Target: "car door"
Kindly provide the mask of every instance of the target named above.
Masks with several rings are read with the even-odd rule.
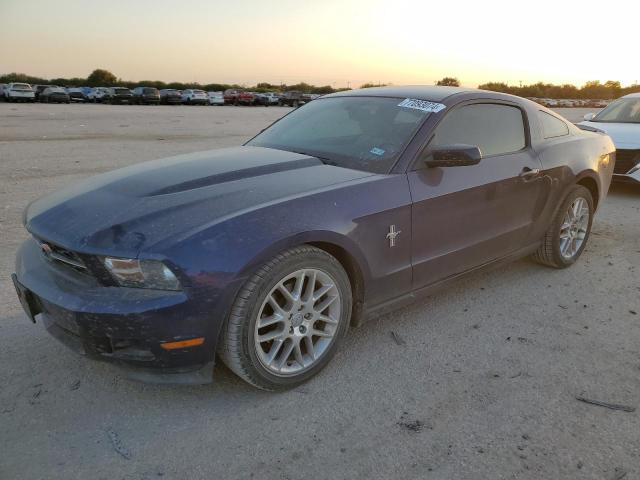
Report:
[[[530,145],[530,135],[526,112],[515,104],[488,101],[462,103],[451,109],[435,129],[423,153],[426,157],[439,146],[461,144],[478,146],[484,156],[478,164],[466,166],[427,168],[422,157],[408,174],[412,198],[412,259],[414,288],[423,287],[471,269],[514,252],[531,242],[528,235],[541,209],[543,187],[539,173],[542,167],[540,161]]]

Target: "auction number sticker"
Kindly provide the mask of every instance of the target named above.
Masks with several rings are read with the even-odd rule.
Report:
[[[423,100],[407,98],[397,105],[400,107],[415,109],[423,111],[428,112],[436,113],[441,111],[447,107],[443,104]]]

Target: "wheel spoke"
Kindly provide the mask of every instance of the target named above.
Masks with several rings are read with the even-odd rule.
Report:
[[[266,360],[268,365],[271,365],[275,359],[282,346],[284,342],[284,340],[280,339],[276,339],[273,343],[268,353]]]
[[[283,348],[278,360],[277,369],[280,370],[285,366],[294,348],[294,342],[292,341],[288,341],[290,342],[287,342],[285,347]]]
[[[333,336],[332,335],[326,332],[316,329],[312,329],[311,331],[311,335],[314,336],[322,337],[326,338],[330,338]]]
[[[305,337],[304,338],[305,344],[307,352],[313,361],[314,359],[315,361],[315,349],[314,347],[312,338],[309,336]]]
[[[307,287],[302,298],[305,303],[310,301],[313,297],[316,283],[317,279],[317,271],[313,270],[310,275],[308,281]]]
[[[313,306],[314,310],[320,313],[321,313],[333,303],[338,297],[336,296],[328,296],[317,306]]]
[[[295,300],[299,300],[301,298],[302,290],[304,285],[304,281],[306,277],[306,271],[302,270],[300,273],[296,278],[296,281],[292,294],[295,299]]]
[[[325,323],[334,325],[338,324],[338,321],[331,318],[331,317],[324,315],[319,315],[318,320],[321,321],[325,322]]]
[[[312,298],[313,302],[315,302],[334,288],[334,284],[329,284],[321,287],[316,291],[313,294]]]
[[[269,342],[267,341],[273,340],[282,336],[282,332],[279,330],[273,330],[261,335],[259,335],[258,338],[259,343]]]
[[[298,364],[302,367],[304,367],[304,360],[301,348],[300,341],[299,339],[295,344],[294,347],[294,356]]]
[[[268,303],[272,308],[274,312],[283,316],[284,317],[286,313],[284,309],[277,303],[276,299],[271,296],[270,296],[268,300]]]
[[[293,293],[288,290],[284,284],[280,284],[279,286],[278,284],[278,291],[282,293],[283,296],[287,299],[288,303],[291,303],[295,301],[295,299]]]
[[[278,314],[273,314],[273,315],[261,318],[258,322],[258,327],[259,329],[270,326],[283,321],[284,317],[282,315]]]

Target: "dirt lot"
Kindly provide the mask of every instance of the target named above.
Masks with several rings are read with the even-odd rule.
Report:
[[[41,324],[31,325],[21,311],[9,279],[17,246],[27,236],[21,225],[21,212],[29,201],[94,173],[171,154],[239,144],[285,112],[286,108],[164,107],[0,104],[0,479],[147,479],[164,478],[391,479],[600,479],[640,478],[640,412],[616,411],[579,402],[575,396],[640,407],[640,188],[615,185],[597,217],[589,246],[578,264],[560,272],[523,260],[497,271],[474,275],[443,292],[353,330],[336,358],[316,379],[293,391],[277,394],[255,391],[218,365],[214,384],[201,387],[152,386],[129,382],[111,366],[80,359],[46,334]],[[391,330],[405,341],[400,345],[393,340]],[[585,111],[572,109],[573,121]]]

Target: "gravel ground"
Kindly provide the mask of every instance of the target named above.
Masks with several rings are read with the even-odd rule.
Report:
[[[283,108],[102,106],[98,105],[0,105],[0,479],[153,479],[157,478],[374,479],[600,479],[640,478],[640,411],[617,411],[576,401],[576,395],[640,408],[640,188],[615,184],[596,219],[591,240],[581,260],[570,269],[557,271],[523,260],[496,271],[471,276],[447,290],[352,330],[338,355],[320,375],[297,390],[275,394],[256,391],[217,365],[214,384],[200,387],[152,386],[127,381],[111,366],[79,358],[47,335],[41,324],[31,325],[21,311],[9,279],[16,249],[26,235],[21,225],[21,211],[30,200],[94,173],[172,154],[239,144],[287,111]],[[573,121],[579,119],[585,110],[568,109]]]

